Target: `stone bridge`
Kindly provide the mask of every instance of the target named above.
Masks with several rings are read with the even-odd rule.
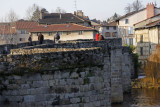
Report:
[[[53,44],[52,41],[45,41],[45,44],[36,46],[37,42],[33,42],[34,46],[26,46],[29,44],[27,43],[15,45],[1,45],[0,48],[0,99],[0,104],[3,107],[110,107],[112,103],[119,103],[123,102],[123,92],[129,92],[131,88],[131,77],[134,73],[134,66],[131,53],[129,47],[122,47],[121,44],[122,44],[121,39],[117,38],[115,39],[110,39],[102,41],[75,41],[64,43],[57,44]]]

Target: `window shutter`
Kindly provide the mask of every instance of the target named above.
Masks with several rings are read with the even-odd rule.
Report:
[[[107,32],[105,32],[105,37],[107,37]]]

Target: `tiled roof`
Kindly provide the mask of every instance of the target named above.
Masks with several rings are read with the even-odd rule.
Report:
[[[135,24],[134,25],[134,26],[140,23],[150,19],[160,15],[160,13],[158,14],[157,14],[151,17],[141,21]]]
[[[160,20],[158,20],[147,24],[146,26],[149,27],[155,26],[160,24]]]
[[[40,25],[36,26],[28,32],[46,32],[61,31],[73,31],[88,30],[96,30],[94,29],[93,28],[80,25],[76,24],[56,24],[52,25]]]
[[[16,34],[16,30],[19,30],[17,29],[22,30],[24,30],[22,29],[28,30],[38,25],[38,23],[37,22],[27,21],[18,21],[13,24],[9,23],[0,23],[0,34],[6,34],[4,35],[9,34]]]
[[[9,34],[7,35],[12,34],[16,34],[16,30],[14,26],[13,28],[11,25],[0,25],[0,34],[3,35],[4,34],[5,35]]]
[[[117,22],[114,21],[114,22],[109,23],[105,25],[101,25],[104,26],[117,26]]]
[[[33,28],[39,24],[37,22],[27,21],[19,21],[15,23],[16,30],[17,29],[26,29],[27,30]]]
[[[144,9],[142,9],[138,11],[134,11],[126,14],[118,18],[117,21],[127,17],[137,13],[146,9],[145,7]]]
[[[66,13],[62,14],[56,13],[51,13],[49,14],[47,13],[43,15],[43,19],[39,19],[39,24],[58,24],[73,23],[80,23],[86,21],[88,21],[77,16],[72,14],[73,13]]]

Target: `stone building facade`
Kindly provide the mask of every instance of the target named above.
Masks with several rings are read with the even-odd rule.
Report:
[[[156,48],[155,48],[160,42],[160,24],[159,26],[160,20],[160,15],[156,15],[158,16],[155,16],[147,20],[141,22],[135,25],[135,29],[136,45],[136,52],[138,53],[139,57],[139,61],[143,63],[146,63],[148,58],[149,58],[150,55],[154,52]]]

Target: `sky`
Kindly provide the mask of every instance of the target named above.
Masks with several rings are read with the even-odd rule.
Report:
[[[124,9],[128,3],[133,3],[134,0],[5,0],[0,0],[1,5],[0,8],[1,11],[0,18],[7,16],[7,15],[11,9],[19,16],[20,19],[25,18],[26,14],[26,10],[34,4],[36,4],[40,6],[41,7],[45,8],[50,12],[55,11],[57,7],[61,7],[62,9],[66,10],[67,13],[72,13],[76,10],[75,5],[75,1],[76,1],[77,9],[78,10],[82,10],[87,17],[88,15],[90,19],[94,19],[95,18],[101,20],[107,20],[107,18],[113,15],[114,15],[115,12],[120,15],[124,15],[125,13]],[[156,2],[158,7],[160,7],[160,0],[139,0],[142,1],[142,2],[145,7],[147,3]]]

